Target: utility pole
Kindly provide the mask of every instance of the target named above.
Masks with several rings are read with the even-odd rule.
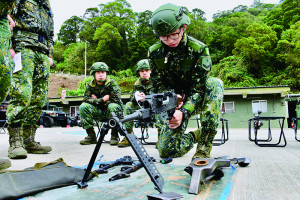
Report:
[[[87,45],[85,41],[85,79],[86,77],[87,63]]]

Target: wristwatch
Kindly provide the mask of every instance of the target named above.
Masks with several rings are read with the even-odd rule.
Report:
[[[185,120],[189,118],[190,116],[189,112],[185,109],[181,108],[182,109],[178,109],[183,113],[183,120]]]

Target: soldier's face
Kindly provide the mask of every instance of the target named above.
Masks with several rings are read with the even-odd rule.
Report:
[[[185,29],[184,29],[180,27],[181,28],[179,28],[173,32],[165,36],[159,38],[166,38],[168,39],[164,40],[161,39],[162,42],[167,45],[171,47],[177,47],[179,44],[181,40]],[[176,38],[178,39],[173,39]]]
[[[95,77],[97,81],[98,83],[98,81],[101,82],[105,80],[106,80],[106,75],[107,77],[106,72],[107,71],[98,71],[96,72],[95,73]]]
[[[142,79],[149,79],[150,78],[151,70],[149,69],[142,69],[144,70],[139,70],[139,74]]]

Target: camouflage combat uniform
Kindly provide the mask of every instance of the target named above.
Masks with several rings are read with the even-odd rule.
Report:
[[[80,113],[82,121],[82,127],[87,130],[93,130],[94,120],[106,120],[110,117],[112,112],[117,113],[122,112],[123,108],[123,104],[120,98],[121,94],[120,89],[117,83],[107,75],[105,83],[101,86],[97,84],[95,78],[89,83],[86,89],[84,97],[84,102],[80,106]],[[109,95],[109,100],[103,103],[103,98],[105,95]],[[96,99],[91,98],[92,94],[98,97]],[[116,136],[117,132],[116,133],[112,131],[112,136]],[[86,132],[89,134],[89,131]]]
[[[0,5],[0,105],[6,97],[10,87],[11,83],[13,70],[14,68],[14,64],[11,58],[11,55],[9,50],[10,48],[10,42],[11,34],[9,28],[9,24],[7,16],[7,14],[9,10],[12,6],[14,1],[10,0],[1,0]]]
[[[137,102],[135,98],[135,92],[137,91],[142,92],[146,95],[149,95],[154,93],[154,88],[153,88],[151,80],[147,81],[140,78],[135,82],[135,83],[133,87],[133,91],[130,97],[130,101],[126,103],[124,110],[124,116],[131,114],[135,111],[139,109],[140,109],[140,107]],[[125,123],[124,124],[128,133],[132,133],[133,131],[134,120]],[[140,104],[143,102],[138,103]]]
[[[10,91],[11,101],[9,105],[7,115],[10,135],[20,135],[16,138],[11,138],[10,143],[17,143],[17,146],[22,146],[22,141],[18,142],[19,136],[23,136],[24,138],[31,138],[31,143],[34,137],[41,111],[46,102],[48,87],[48,82],[50,70],[50,65],[48,57],[52,58],[53,50],[53,40],[54,32],[53,15],[50,6],[49,0],[17,0],[13,5],[12,13],[9,13],[16,23],[16,25],[13,30],[12,39],[12,46],[16,53],[21,52],[22,64],[23,69],[13,74],[12,86]],[[25,146],[27,151],[31,152],[34,147],[40,144],[35,142]],[[45,153],[51,151],[51,147],[47,147],[45,151],[41,149],[33,153]],[[11,149],[9,149],[9,156],[14,157],[14,155],[10,155]],[[26,157],[23,153],[22,157]]]
[[[214,138],[218,126],[223,96],[223,85],[222,81],[216,78],[209,78],[208,75],[212,65],[208,49],[205,44],[200,42],[184,33],[181,41],[176,48],[172,48],[166,45],[162,42],[159,42],[150,47],[148,54],[152,71],[152,79],[154,88],[159,92],[174,89],[177,94],[185,94],[186,101],[180,110],[183,112],[183,119],[181,125],[175,129],[170,128],[167,121],[165,121],[160,134],[160,138],[158,144],[158,149],[161,157],[178,157],[183,155],[193,148],[193,143],[198,143],[197,150],[198,155],[201,154],[201,157],[209,157],[212,146],[212,141]],[[197,113],[201,114],[201,120],[202,130],[196,130],[201,132],[197,138],[192,134],[184,134],[187,127],[189,118]]]

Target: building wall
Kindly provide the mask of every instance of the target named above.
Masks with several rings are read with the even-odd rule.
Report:
[[[252,110],[252,100],[267,100],[267,112],[261,113],[260,117],[283,117],[287,118],[287,105],[285,101],[285,98],[280,96],[280,94],[260,94],[258,95],[247,95],[247,98],[242,98],[242,96],[230,95],[224,97],[224,102],[234,102],[235,106],[235,113],[224,113],[224,118],[229,120],[229,127],[234,128],[244,128],[248,127],[248,120],[254,117],[254,114]],[[279,128],[278,120],[271,120],[271,128]],[[284,122],[284,127],[287,127],[286,118]],[[267,124],[268,123],[264,123],[266,126],[262,126],[267,129]]]
[[[221,116],[229,121],[229,128],[248,128],[248,120],[254,117],[254,113],[252,111],[252,100],[267,100],[267,112],[260,115],[260,116],[265,117],[283,117],[287,118],[288,114],[287,109],[287,104],[284,97],[279,94],[258,94],[254,95],[248,94],[246,98],[241,95],[224,95],[224,102],[234,102],[235,108],[235,113],[226,113]],[[53,104],[59,107],[63,107],[63,111],[70,114],[70,106],[80,106],[81,101],[69,101],[69,104],[61,104],[61,102],[50,102],[50,104]],[[188,127],[191,128],[197,128],[197,124],[196,117],[198,116],[193,116],[190,121]],[[278,120],[272,120],[271,127],[274,128],[279,128]],[[287,128],[287,120],[285,119],[284,123],[284,127]],[[124,105],[128,100],[126,99],[122,99]],[[264,126],[261,128],[267,128],[267,123],[264,123]],[[284,101],[284,105],[282,104]]]

